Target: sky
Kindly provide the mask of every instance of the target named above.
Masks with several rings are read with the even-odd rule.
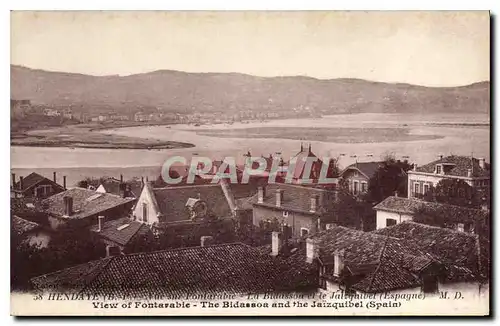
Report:
[[[277,12],[11,12],[11,63],[38,69],[100,75],[127,75],[165,69],[193,72],[237,72],[260,76],[304,75],[322,79],[339,78],[356,78],[387,82],[400,82],[431,86],[454,86],[489,80],[490,70],[490,21],[488,12],[327,12],[323,11]]]

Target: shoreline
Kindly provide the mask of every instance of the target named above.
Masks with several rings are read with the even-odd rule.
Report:
[[[10,146],[24,147],[67,148],[71,148],[104,149],[133,149],[150,150],[173,149],[192,148],[196,146],[191,143],[174,142],[174,141],[162,143],[157,145],[133,144],[115,144],[97,143],[97,144],[81,142],[75,143],[53,142],[45,142],[41,143],[33,142],[11,142]]]

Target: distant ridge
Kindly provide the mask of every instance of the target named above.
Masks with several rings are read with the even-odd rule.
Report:
[[[11,97],[17,99],[31,99],[34,103],[52,105],[108,106],[117,109],[144,106],[157,106],[170,111],[183,112],[187,110],[236,112],[242,110],[262,111],[273,110],[289,110],[300,105],[317,108],[325,114],[352,113],[490,113],[490,83],[486,81],[463,86],[451,87],[429,87],[398,83],[384,83],[352,78],[321,79],[305,76],[259,77],[240,73],[193,73],[171,70],[161,70],[145,73],[123,76],[116,75],[104,76],[96,76],[74,73],[54,72],[11,65]]]

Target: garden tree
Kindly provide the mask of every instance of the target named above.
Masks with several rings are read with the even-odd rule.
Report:
[[[30,285],[29,281],[31,278],[51,271],[50,267],[45,263],[46,250],[34,245],[30,245],[21,235],[13,231],[11,233],[11,259],[10,264],[11,286],[11,291],[17,291],[24,292],[30,290]]]
[[[95,178],[87,177],[85,179],[81,180],[77,183],[77,187],[83,188],[87,188],[90,186],[92,186],[97,189],[102,182],[102,181],[106,179],[103,177],[99,178]]]
[[[436,202],[449,204],[458,206],[462,206],[466,207],[475,208],[481,205],[479,197],[474,188],[470,186],[462,180],[458,179],[443,179],[438,183],[433,191],[434,199]]]
[[[393,157],[387,156],[375,173],[369,180],[367,195],[366,200],[373,203],[377,203],[388,197],[393,195],[397,192],[402,197],[407,197],[407,177],[406,172],[412,168],[412,165],[406,160],[403,161],[397,160]]]
[[[152,183],[154,188],[160,188],[165,187],[169,184],[166,183],[161,175],[159,175],[156,180]],[[176,179],[180,177],[180,175],[177,171],[170,169],[169,172],[169,177],[173,179]]]
[[[349,192],[348,185],[346,180],[341,180],[339,183],[339,188],[337,194],[337,199],[331,209],[334,215],[333,218],[333,222],[340,225],[368,231],[374,229],[376,225],[376,216],[371,204],[362,196],[355,197]]]
[[[57,270],[76,265],[93,260],[99,259],[106,256],[105,245],[98,241],[92,233],[86,228],[81,228],[70,226],[66,226],[57,230],[52,236],[48,246],[48,261],[50,262],[50,266],[55,270]]]

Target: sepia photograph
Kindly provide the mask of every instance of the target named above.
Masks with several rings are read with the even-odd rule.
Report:
[[[490,11],[15,11],[10,14],[10,314],[19,316],[489,316],[491,268],[491,176]]]

